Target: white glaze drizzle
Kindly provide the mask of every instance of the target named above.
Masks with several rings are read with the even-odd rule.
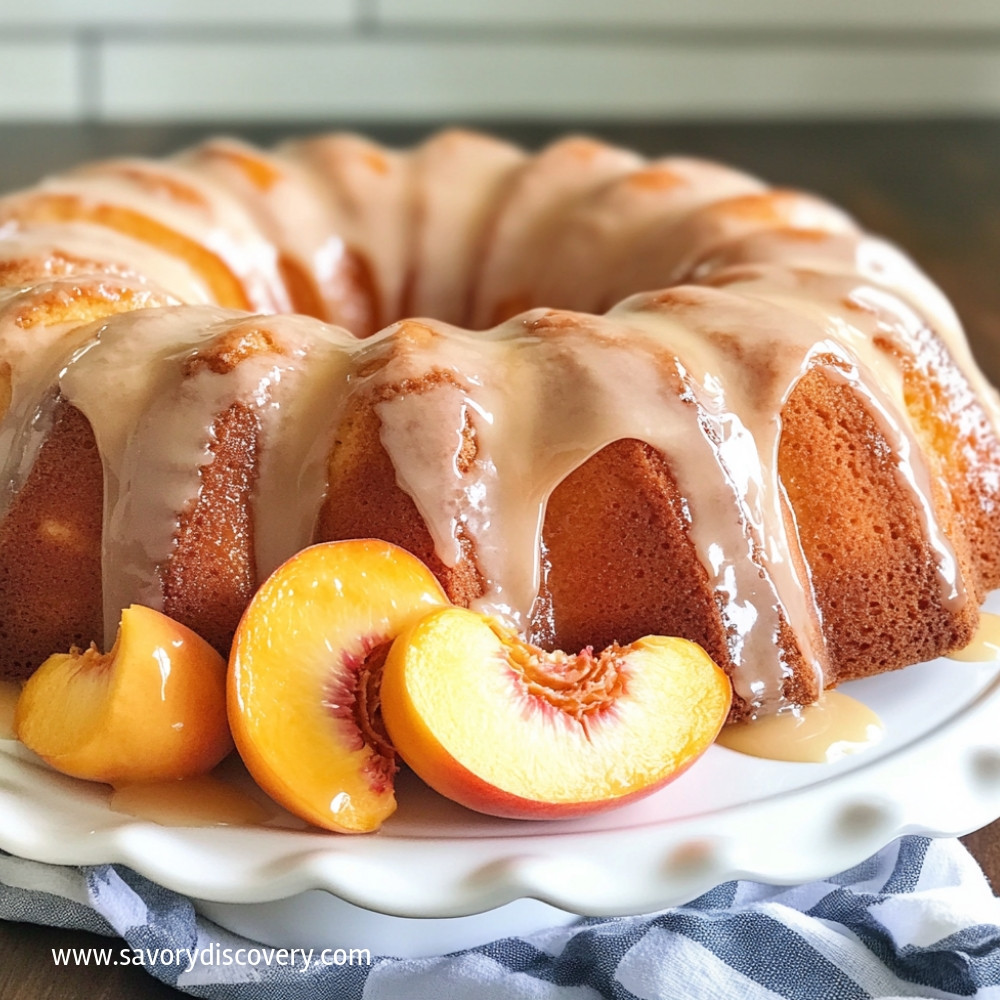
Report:
[[[79,292],[77,280],[70,278],[43,282],[26,288],[0,289],[0,356],[9,367],[9,405],[0,418],[0,517],[4,514],[17,491],[26,480],[49,430],[56,397],[54,386],[58,374],[71,352],[91,338],[90,329],[79,326],[79,319],[60,319],[60,306],[77,300]],[[178,304],[175,298],[135,279],[109,276],[87,286],[87,306],[98,311],[114,312],[121,297],[130,297],[133,308],[151,308]]]
[[[105,631],[112,635],[122,608],[134,601],[163,608],[163,583],[160,570],[171,555],[181,514],[193,506],[200,487],[200,470],[212,461],[215,418],[237,401],[250,405],[258,417],[262,439],[253,506],[256,572],[260,580],[311,540],[326,485],[326,460],[330,449],[329,428],[339,409],[329,401],[343,398],[348,373],[349,347],[358,343],[349,333],[306,317],[245,318],[224,310],[206,307],[132,313],[122,323],[106,322],[93,331],[92,340],[75,355],[59,380],[60,393],[89,418],[105,468],[105,513],[103,535]],[[227,371],[188,367],[197,354],[210,350],[213,337],[248,335],[259,329],[267,330],[277,349],[253,351]]]
[[[277,272],[275,249],[264,238],[244,207],[220,184],[211,178],[169,163],[130,159],[95,164],[43,181],[30,194],[70,199],[89,210],[112,206],[130,211],[156,222],[215,253],[239,281],[252,308],[269,312],[288,311],[289,303],[285,288]],[[17,219],[17,196],[0,202],[0,217],[7,217],[10,208]],[[197,198],[172,197],[170,185],[189,191]]]
[[[608,183],[600,185],[571,205],[557,225],[551,225],[538,273],[533,275],[527,295],[537,305],[572,303],[575,310],[600,313],[609,294],[610,276],[629,292],[645,287],[639,275],[642,264],[633,250],[638,244],[659,242],[680,219],[713,202],[761,192],[766,189],[761,180],[723,165],[682,157],[670,157],[653,162],[636,171],[630,171]]]
[[[267,320],[265,328],[276,336],[285,354],[273,361],[266,396],[256,410],[261,418],[262,446],[255,487],[253,507],[256,577],[262,581],[283,562],[311,542],[327,485],[329,456],[332,445],[331,434],[337,425],[351,371],[351,360],[358,341],[346,331],[305,317],[274,317]]]
[[[724,285],[728,291],[778,305],[784,311],[812,323],[832,341],[848,347],[852,362],[864,370],[849,379],[855,392],[864,397],[866,411],[874,418],[891,449],[896,475],[918,505],[926,538],[936,554],[942,602],[955,610],[967,599],[953,547],[940,530],[932,501],[932,475],[909,421],[900,417],[906,414],[902,372],[896,364],[888,363],[885,349],[877,345],[877,337],[892,335],[899,344],[914,347],[916,330],[922,322],[901,298],[878,290],[852,276],[797,271],[786,268],[760,267],[757,278]],[[830,377],[844,378],[843,373],[833,369]]]
[[[519,170],[497,206],[475,287],[468,322],[473,329],[485,328],[532,305],[546,305],[528,296],[541,270],[549,263],[551,243],[566,215],[585,197],[604,185],[641,168],[645,162],[636,154],[579,137],[569,137],[552,144]]]
[[[376,281],[377,322],[384,326],[399,315],[407,277],[410,272],[409,254],[413,246],[411,157],[382,147],[359,136],[338,134],[290,142],[277,147],[276,154],[300,166],[315,178],[320,195],[313,212],[319,212],[330,233],[338,235],[345,249],[350,249],[369,262]]]
[[[185,363],[221,324],[232,321],[232,315],[213,307],[188,307],[181,310],[149,310],[125,315],[121,324],[109,320],[99,326],[93,339],[73,356],[59,380],[59,391],[90,420],[103,462],[105,501],[102,538],[104,623],[105,635],[113,635],[122,609],[134,601],[160,610],[163,606],[163,585],[157,569],[171,556],[181,513],[189,508],[198,494],[201,468],[209,462],[213,422],[234,398],[230,382],[205,369],[186,379]],[[243,387],[248,394],[267,374],[257,369]]]
[[[23,226],[11,221],[0,229],[0,262],[25,262],[32,273],[30,280],[39,281],[47,275],[54,281],[62,275],[51,271],[53,258],[61,258],[67,276],[77,275],[91,276],[96,268],[109,277],[118,277],[167,291],[180,301],[190,304],[211,304],[211,292],[202,278],[184,261],[149,244],[104,227],[77,222]]]

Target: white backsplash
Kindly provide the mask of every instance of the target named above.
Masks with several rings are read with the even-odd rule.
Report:
[[[242,0],[87,0],[0,0],[0,119],[139,121],[228,119],[403,120],[529,118],[621,119],[997,113],[1000,109],[1000,3],[995,0],[620,0]]]

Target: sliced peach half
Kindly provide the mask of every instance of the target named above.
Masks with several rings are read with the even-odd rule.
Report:
[[[731,698],[730,680],[699,646],[682,639],[648,635],[626,647],[612,646],[595,656],[589,649],[575,655],[548,653],[529,645],[489,618],[464,609],[450,608],[431,613],[398,638],[387,657],[382,682],[382,713],[389,736],[403,760],[434,789],[465,806],[484,813],[511,818],[562,818],[607,809],[648,794],[682,774],[713,742],[727,716]]]
[[[395,809],[393,778],[396,768],[394,753],[381,732],[377,713],[380,670],[388,644],[417,619],[448,602],[436,578],[416,557],[396,546],[376,540],[353,540],[318,544],[303,550],[276,570],[255,595],[238,626],[230,661],[229,718],[236,745],[251,775],[270,796],[294,814],[318,826],[341,832],[374,831]]]
[[[208,772],[233,749],[226,716],[226,662],[211,646],[189,628],[150,608],[134,605],[123,611],[118,635],[111,651],[104,655],[94,647],[50,656],[26,682],[15,709],[15,729],[19,739],[57,770],[73,776],[118,785],[186,778]]]

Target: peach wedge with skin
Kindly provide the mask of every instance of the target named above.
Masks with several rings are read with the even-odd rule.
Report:
[[[279,804],[312,824],[338,832],[368,832],[376,829],[395,809],[393,782],[395,756],[375,723],[380,665],[387,644],[414,621],[448,601],[436,578],[418,559],[402,549],[376,539],[320,543],[300,552],[276,570],[255,595],[237,630],[230,661],[229,719],[237,747],[254,780]]]
[[[185,626],[150,608],[134,605],[123,611],[118,635],[111,651],[103,655],[95,648],[50,656],[26,682],[15,711],[15,728],[19,739],[57,770],[73,776],[117,785],[188,778],[209,771],[233,749],[225,706],[226,662],[206,641]]]
[[[549,654],[526,644],[491,619],[458,607],[431,613],[396,640],[387,659],[382,684],[382,712],[389,736],[403,760],[430,786],[451,799],[480,812],[511,818],[562,818],[608,809],[650,793],[678,776],[710,746],[728,715],[731,697],[730,681],[700,647],[683,639],[648,636],[624,648],[613,646],[601,653]]]

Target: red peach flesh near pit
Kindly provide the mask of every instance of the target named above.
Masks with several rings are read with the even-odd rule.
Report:
[[[484,813],[513,818],[562,818],[611,808],[648,794],[677,777],[709,747],[727,717],[731,698],[730,681],[699,646],[682,639],[648,636],[625,647],[612,646],[596,657],[589,649],[577,655],[547,654],[528,645],[490,619],[463,609],[447,608],[433,612],[402,634],[391,648],[382,677],[382,712],[389,736],[403,760],[432,787],[453,800]]]

